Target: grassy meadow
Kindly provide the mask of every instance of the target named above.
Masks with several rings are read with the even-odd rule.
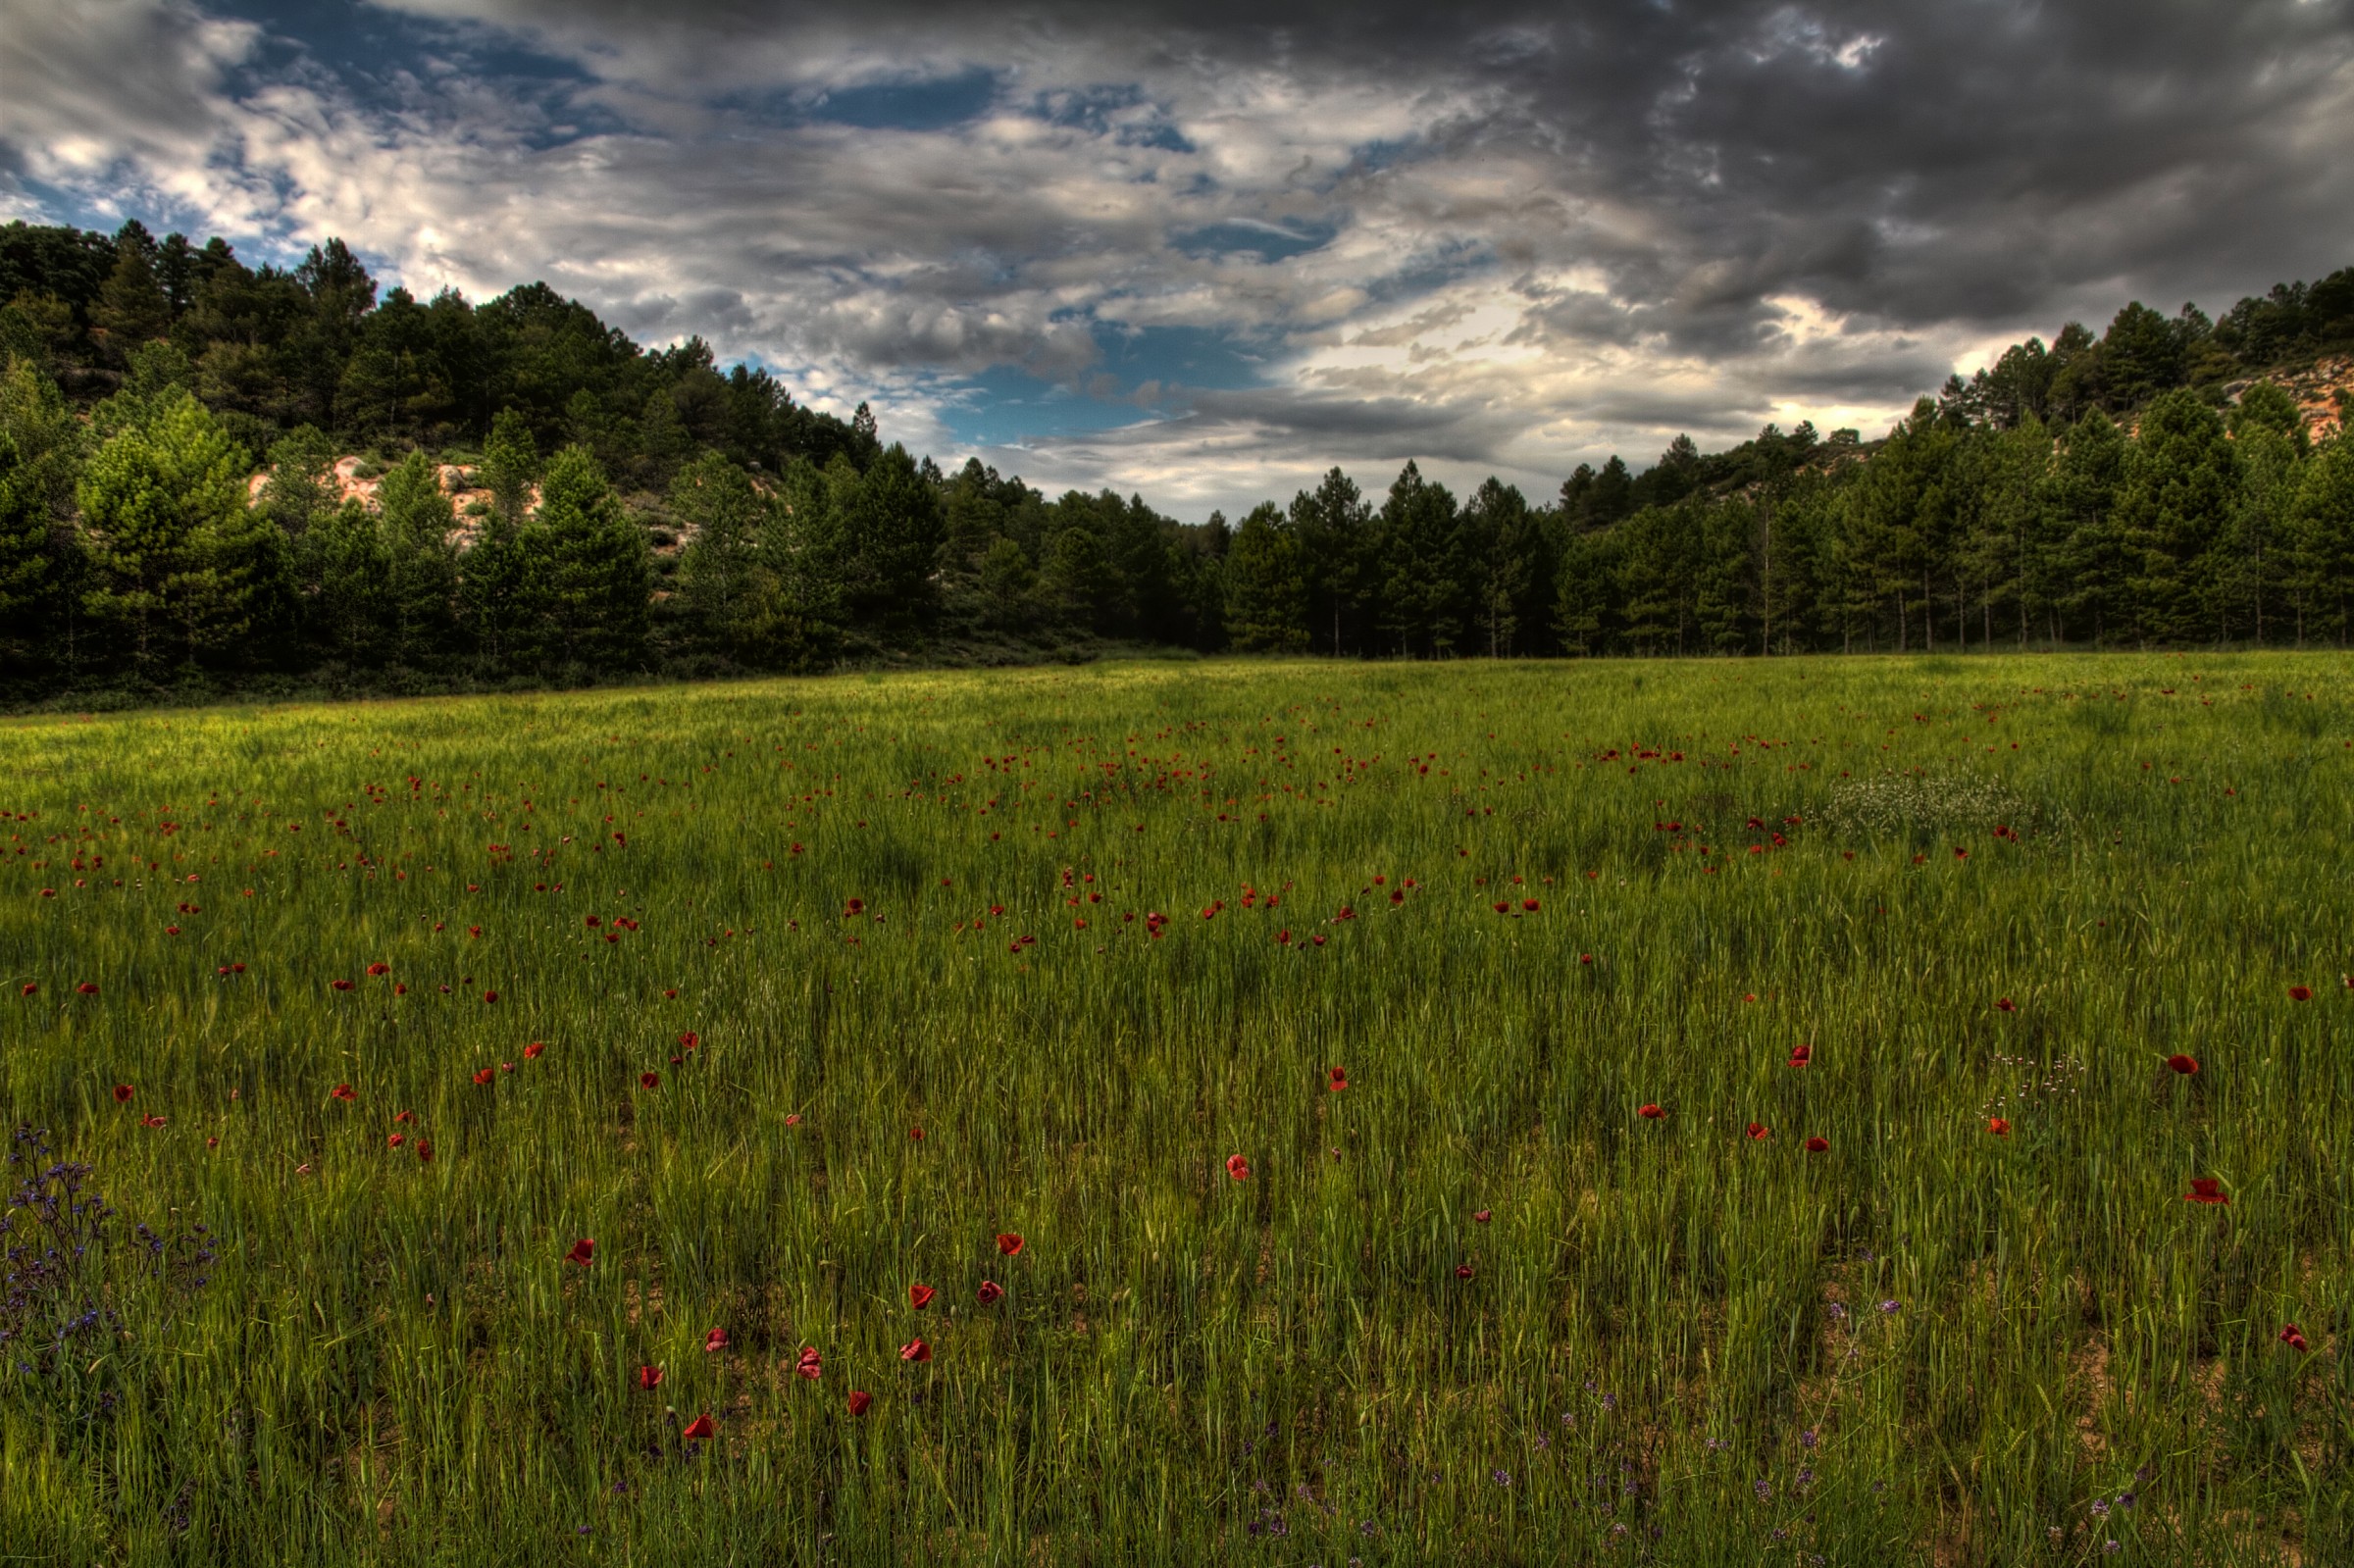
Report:
[[[2286,655],[1395,666],[1228,662],[785,682],[575,694],[20,719],[0,722],[0,1073],[7,1118],[47,1138],[11,1167],[0,1387],[0,1558],[10,1562],[1013,1563],[2354,1563],[2354,661]],[[82,1163],[116,1214],[74,1213],[52,1162]]]

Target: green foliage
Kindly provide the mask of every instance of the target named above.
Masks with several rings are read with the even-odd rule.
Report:
[[[514,409],[505,409],[494,418],[478,477],[480,484],[491,492],[494,506],[505,523],[519,528],[532,503],[533,491],[541,472],[538,448],[525,415]]]
[[[1245,651],[1297,652],[1308,646],[1308,587],[1299,541],[1281,509],[1267,502],[1250,513],[1236,531],[1224,557],[1223,573],[1225,625],[1233,647]]]
[[[578,445],[564,448],[549,461],[541,477],[539,507],[516,536],[522,563],[520,598],[526,631],[525,659],[543,668],[586,667],[598,670],[636,669],[645,659],[651,562],[644,531],[623,511],[592,452]]]
[[[388,657],[412,671],[446,668],[457,656],[458,555],[452,540],[456,526],[453,509],[436,468],[422,452],[412,452],[384,478],[379,490],[379,536],[386,564],[385,620]]]
[[[23,667],[39,662],[43,635],[51,630],[77,564],[72,537],[65,525],[80,445],[79,430],[57,386],[31,360],[19,356],[0,363],[0,663]]]
[[[183,388],[173,387],[138,409],[93,454],[77,484],[77,497],[93,577],[83,606],[94,619],[122,627],[139,671],[155,676],[195,658],[226,656],[260,625],[270,626],[283,590],[282,562],[246,500],[244,476],[248,462],[200,402]]]

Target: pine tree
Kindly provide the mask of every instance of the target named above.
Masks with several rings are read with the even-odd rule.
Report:
[[[2309,637],[2331,637],[2343,645],[2354,627],[2354,435],[2342,432],[2320,448],[2306,466],[2289,513],[2288,527],[2293,552],[2292,582],[2299,645]]]
[[[923,479],[905,448],[896,443],[879,454],[862,475],[844,463],[842,472],[830,471],[835,514],[846,551],[845,607],[860,625],[903,632],[928,626],[936,600],[935,581],[945,525],[938,490]]]
[[[765,619],[762,524],[768,508],[744,472],[717,453],[709,453],[679,472],[669,490],[669,510],[691,535],[680,562],[681,593],[700,642],[747,662],[761,662],[756,630]]]
[[[530,507],[533,488],[539,479],[540,464],[538,451],[528,421],[520,412],[511,408],[500,411],[494,419],[479,473],[479,482],[491,492],[493,507],[511,527],[520,527]]]
[[[1222,563],[1222,599],[1226,628],[1233,646],[1242,651],[1295,652],[1307,646],[1307,586],[1298,539],[1280,509],[1270,502],[1254,508],[1234,532]]]
[[[390,660],[413,671],[443,668],[456,655],[457,554],[450,540],[456,524],[451,501],[441,483],[437,467],[421,451],[413,451],[385,476],[379,489],[380,538],[387,561],[386,619]]]
[[[154,246],[142,228],[133,234],[128,224],[118,242],[116,260],[92,313],[93,325],[99,329],[112,356],[120,363],[134,346],[162,337],[171,326],[171,303],[156,276]]]
[[[643,529],[626,514],[592,453],[586,447],[572,445],[555,454],[542,474],[540,505],[518,538],[533,622],[533,656],[543,669],[636,667],[644,660],[651,582],[650,551]]]
[[[79,440],[79,429],[56,384],[28,359],[15,356],[0,367],[0,664],[28,665],[44,654],[44,640],[62,607],[57,600],[69,579],[74,536],[61,526],[71,492]]]
[[[258,611],[266,625],[282,590],[282,558],[272,551],[267,521],[257,524],[245,494],[246,455],[230,442],[207,409],[184,389],[173,388],[102,444],[77,485],[93,577],[84,604],[92,618],[122,627],[139,671],[154,677],[201,654],[218,652],[254,631]]]
[[[2125,481],[2118,501],[2118,524],[2127,554],[2126,591],[2132,602],[2132,631],[2143,644],[2202,640],[2215,634],[2209,609],[2216,596],[2211,581],[2217,564],[2209,555],[2224,520],[2228,517],[2236,484],[2235,454],[2216,412],[2194,393],[2182,388],[2160,395],[2146,409],[2125,469]]]

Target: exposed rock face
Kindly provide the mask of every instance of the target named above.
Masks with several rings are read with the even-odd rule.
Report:
[[[2311,437],[2317,441],[2336,436],[2354,401],[2354,356],[2332,355],[2321,357],[2309,369],[2229,382],[2224,390],[2233,403],[2259,379],[2272,379],[2297,400],[2303,411]]]

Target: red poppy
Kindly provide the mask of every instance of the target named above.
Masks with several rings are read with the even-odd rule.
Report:
[[[128,1103],[133,1096],[136,1090],[129,1085],[117,1085],[113,1090],[113,1096],[118,1103]]]
[[[372,977],[380,977],[387,973],[390,965],[381,961],[368,965],[366,973]]]
[[[2166,1065],[2175,1073],[2186,1076],[2196,1074],[2200,1069],[2200,1065],[2196,1058],[2186,1053],[2175,1053],[2168,1057]]]
[[[707,1333],[702,1348],[707,1353],[715,1353],[727,1349],[731,1342],[724,1328],[715,1327]]]
[[[853,918],[863,913],[865,908],[862,898],[856,897],[849,897],[845,902],[844,910],[844,918]]]
[[[1248,1180],[1251,1174],[1251,1168],[1246,1158],[1238,1153],[1229,1156],[1225,1163],[1227,1172],[1231,1179],[1239,1182]]]
[[[523,1054],[527,1060],[535,1060],[541,1056],[546,1048],[544,1042],[535,1041],[526,1044]]]
[[[1484,1208],[1473,1213],[1472,1219],[1475,1224],[1485,1225],[1491,1222],[1492,1216],[1492,1211]]]
[[[37,993],[38,989],[37,983],[26,982],[21,988],[21,996],[31,996]]]
[[[1663,1118],[1665,1113],[1662,1107],[1656,1103],[1646,1103],[1639,1107],[1638,1114],[1641,1118],[1648,1120],[1656,1120]]]
[[[149,1128],[160,1128],[166,1125],[166,1118],[160,1115],[143,1114],[140,1119],[140,1125]]]
[[[2008,1137],[2012,1131],[2010,1122],[2006,1119],[1999,1117],[1990,1117],[1988,1125],[1989,1132],[1998,1137]]]
[[[421,1164],[430,1163],[434,1156],[434,1147],[430,1139],[420,1138],[416,1146],[417,1154]]]
[[[2194,1178],[2191,1183],[2192,1191],[2183,1195],[2183,1200],[2210,1205],[2224,1205],[2230,1203],[2230,1198],[2221,1191],[2220,1178]]]
[[[1508,913],[1510,907],[1509,901],[1499,901],[1493,904],[1494,911],[1500,913]]]
[[[925,1340],[919,1337],[902,1346],[899,1351],[899,1357],[904,1362],[913,1364],[927,1362],[932,1359],[931,1349]]]
[[[668,999],[675,999],[678,994],[677,988],[666,988],[663,995]]]
[[[654,1089],[659,1086],[660,1078],[658,1073],[651,1071],[646,1071],[640,1073],[640,1080],[641,1088],[648,1090]]]
[[[486,1086],[490,1084],[496,1075],[494,1069],[486,1067],[476,1072],[473,1076],[473,1082],[479,1086]]]
[[[1794,1046],[1788,1059],[1787,1065],[1794,1068],[1804,1068],[1810,1065],[1812,1054],[1812,1043],[1801,1043]]]
[[[99,987],[95,983],[83,982],[77,985],[77,991],[82,995],[95,995],[99,993]]]
[[[710,1440],[714,1436],[715,1427],[711,1417],[707,1413],[703,1413],[682,1430],[681,1439],[687,1442],[701,1442]]]
[[[1581,953],[1578,960],[1581,966],[1591,966],[1594,961],[1592,955],[1588,953]]]
[[[2311,999],[2313,992],[2309,986],[2298,985],[2289,987],[2289,994],[2292,999],[2301,1002]]]
[[[662,1368],[648,1365],[640,1367],[638,1371],[638,1379],[640,1389],[649,1391],[659,1387],[665,1378]]]
[[[908,1291],[911,1308],[918,1311],[923,1310],[937,1293],[934,1288],[921,1284],[915,1284],[910,1287]]]
[[[853,1391],[848,1396],[846,1401],[848,1412],[853,1418],[863,1416],[872,1405],[872,1396],[864,1391]]]
[[[1474,1277],[1474,1270],[1472,1266],[1466,1263],[1458,1265],[1455,1272],[1458,1280],[1468,1281]]]
[[[1827,1151],[1829,1144],[1827,1138],[1819,1136],[1811,1136],[1805,1140],[1804,1147],[1808,1152],[1817,1153]]]
[[[387,1146],[396,1149],[402,1146],[405,1141],[405,1136],[399,1133],[392,1133],[387,1139]]]
[[[699,1034],[691,1031],[681,1034],[678,1037],[678,1041],[685,1049],[691,1050],[696,1048],[699,1044]]]
[[[999,1233],[995,1238],[996,1244],[1001,1254],[1007,1256],[1018,1255],[1023,1249],[1025,1243],[1022,1235],[1010,1233]]]
[[[2017,1012],[2016,1003],[2010,998],[2006,996],[1998,998],[1995,1005],[1998,1010],[2008,1013]]]
[[[822,1356],[815,1346],[805,1346],[798,1355],[794,1369],[796,1374],[806,1380],[816,1381],[822,1376]]]
[[[794,1127],[800,1124],[802,1117],[797,1113],[789,1113],[785,1119],[785,1125],[789,1127]]]
[[[2309,1351],[2309,1343],[2295,1323],[2291,1322],[2284,1325],[2277,1337],[2279,1341],[2300,1352]]]
[[[979,1287],[976,1293],[979,1303],[985,1306],[992,1305],[1003,1297],[1005,1292],[1002,1287],[992,1281],[984,1280]]]
[[[337,991],[348,991],[354,988],[354,983],[348,980],[337,979],[331,982],[331,987]]]
[[[1540,901],[1534,897],[1523,899],[1521,907],[1526,912],[1537,912],[1540,908]]]
[[[1328,1069],[1328,1090],[1334,1092],[1345,1091],[1349,1086],[1343,1067],[1336,1066]]]
[[[577,1239],[563,1260],[586,1268],[591,1264],[594,1244],[592,1239]]]
[[[1770,1137],[1770,1131],[1767,1127],[1761,1123],[1754,1121],[1746,1125],[1745,1136],[1752,1140],[1765,1140]]]
[[[919,1126],[908,1129],[908,1136],[911,1141],[921,1142],[925,1137],[925,1130]]]
[[[499,999],[499,994],[495,989],[484,991],[482,1000],[486,1003],[496,1003]]]
[[[354,1101],[357,1097],[356,1092],[347,1082],[336,1086],[331,1092],[332,1097],[345,1102]]]
[[[393,1119],[396,1124],[404,1124],[414,1122],[414,1111],[404,1110],[395,1114]]]

